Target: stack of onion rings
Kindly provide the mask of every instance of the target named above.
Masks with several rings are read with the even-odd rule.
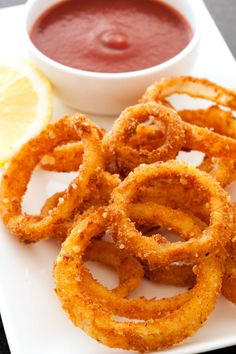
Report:
[[[233,113],[236,108],[236,93],[206,80],[189,77],[177,77],[163,80],[149,87],[139,103],[124,110],[114,124],[111,131],[107,133],[93,124],[83,115],[68,116],[49,126],[40,134],[22,147],[10,163],[2,180],[0,191],[0,214],[9,231],[25,243],[34,242],[51,237],[63,243],[55,264],[54,273],[57,293],[63,307],[73,322],[92,337],[110,347],[141,351],[159,350],[176,344],[195,333],[208,318],[215,306],[220,292],[236,306],[236,204],[232,206],[228,195],[223,188],[236,179],[236,126]],[[22,212],[22,201],[33,171],[38,166],[45,170],[59,172],[77,172],[78,174],[65,190],[54,194],[46,200],[39,215],[30,215]],[[188,286],[188,291],[169,298],[127,298],[138,286],[143,276],[154,282],[178,286]],[[95,280],[85,263],[89,259],[113,268],[118,273],[119,285],[111,291]],[[209,100],[215,103],[210,108],[193,110],[185,109],[177,112],[168,100],[169,96],[176,93]],[[181,150],[199,150],[206,155],[198,168],[174,160]],[[181,241],[170,241],[162,229],[174,232]],[[112,238],[112,243],[102,240],[103,235]],[[115,319],[117,315],[128,319],[121,322]]]

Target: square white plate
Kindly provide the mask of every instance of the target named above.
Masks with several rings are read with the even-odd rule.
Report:
[[[49,241],[27,246],[21,244],[7,232],[4,226],[0,224],[1,243],[0,252],[0,309],[9,344],[12,354],[88,354],[129,353],[124,351],[107,348],[90,338],[79,329],[74,327],[60,307],[59,302],[53,290],[52,266],[59,248],[54,242]],[[206,77],[228,87],[236,87],[236,63],[202,1],[194,0],[199,2],[202,13],[203,38],[199,58],[193,74],[200,77]],[[222,297],[206,325],[191,338],[164,353],[172,354],[198,353],[236,344],[236,308]],[[10,53],[14,55],[27,56],[23,35],[24,5],[12,8],[0,10],[0,55]],[[25,200],[26,209],[36,212],[46,197],[56,191],[61,190],[68,179],[68,175],[48,174],[36,171]],[[172,288],[151,286],[148,292],[150,296],[168,296],[174,293]],[[74,111],[55,100],[54,114],[55,118]],[[107,285],[114,285],[114,281],[108,272],[98,268],[96,272],[99,279],[103,279]],[[112,125],[113,120],[108,118],[104,119],[98,117],[93,119],[96,123],[107,128]],[[191,159],[194,163],[199,156],[194,155]],[[143,285],[135,294],[142,293]],[[236,192],[236,188],[231,187],[231,193]]]

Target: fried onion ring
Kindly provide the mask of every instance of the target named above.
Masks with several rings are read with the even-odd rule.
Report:
[[[195,78],[190,76],[180,76],[178,77],[174,77],[163,79],[155,84],[148,87],[144,95],[141,100],[141,102],[146,102],[155,101],[161,103],[168,97],[174,94],[185,94],[195,98],[200,98],[209,100],[226,107],[230,107],[232,110],[236,110],[236,92],[229,90],[218,85],[206,79]]]
[[[217,182],[207,174],[189,165],[183,163],[179,163],[173,160],[163,163],[158,163],[147,165],[142,165],[137,168],[113,191],[112,196],[113,203],[112,207],[113,217],[113,222],[111,226],[111,232],[114,239],[119,245],[123,245],[127,251],[148,263],[150,267],[164,266],[176,261],[191,262],[210,253],[227,244],[231,236],[232,230],[232,214],[227,193],[221,188]],[[136,191],[144,185],[151,184],[154,180],[169,179],[177,176],[180,184],[187,181],[193,185],[200,192],[208,197],[209,209],[209,225],[202,233],[202,238],[192,238],[185,242],[167,243],[162,243],[158,244],[154,239],[143,236],[136,228],[134,224],[129,217],[128,207],[135,197]]]
[[[89,273],[83,262],[83,256],[92,238],[99,234],[103,229],[105,224],[109,223],[109,209],[100,208],[97,212],[82,220],[76,225],[64,243],[55,265],[54,273],[57,294],[61,301],[63,307],[74,323],[98,341],[111,347],[138,351],[155,350],[168,347],[175,344],[192,335],[205,321],[215,306],[216,301],[220,292],[223,270],[221,257],[210,256],[201,261],[195,268],[197,282],[194,288],[190,290],[191,296],[188,301],[180,302],[179,307],[176,306],[178,297],[175,297],[174,309],[163,313],[161,317],[159,313],[143,322],[117,322],[112,315],[119,312],[120,306],[112,309],[104,303],[104,297],[99,298],[98,294],[105,289],[94,281],[95,297],[88,288],[86,282]],[[140,310],[143,299],[128,300],[119,298],[121,302],[130,303],[128,318],[133,318],[133,301],[140,301],[139,306]],[[165,310],[172,302],[171,298],[153,301],[149,303],[165,303]],[[193,314],[195,320],[192,322]]]
[[[236,109],[236,94],[234,91],[226,89],[205,79],[199,79],[188,76],[184,77],[174,77],[162,80],[149,87],[140,102],[153,102],[162,103],[162,100],[174,94],[186,94],[192,97],[202,98],[230,108],[234,110]],[[185,130],[186,138],[184,148],[188,150],[196,150],[201,151],[211,156],[218,157],[225,157],[236,158],[236,139],[221,135],[201,126],[185,122]]]
[[[38,136],[27,143],[21,149],[11,161],[7,170],[1,181],[0,202],[0,212],[3,221],[11,232],[19,238],[19,240],[27,243],[31,242],[35,242],[43,238],[45,239],[60,233],[60,227],[71,215],[76,208],[83,202],[91,187],[95,183],[96,178],[103,169],[103,162],[101,152],[101,142],[98,130],[95,126],[93,126],[85,116],[78,114],[73,117],[68,116],[53,124],[49,124]],[[80,168],[78,176],[71,182],[61,198],[59,198],[58,203],[55,208],[53,208],[48,216],[38,215],[29,215],[22,212],[22,200],[32,173],[45,154],[50,153],[56,146],[79,140],[83,143],[84,147],[83,162]]]
[[[192,289],[185,293],[171,298],[158,300],[154,299],[148,300],[143,298],[126,300],[119,298],[110,292],[100,284],[95,282],[88,270],[84,268],[83,279],[81,277],[82,288],[84,284],[87,293],[88,291],[95,300],[96,298],[106,306],[114,311],[118,315],[130,318],[146,320],[152,318],[162,317],[166,313],[174,310],[180,307],[184,303],[190,300],[194,292],[195,294],[196,288]],[[86,239],[87,244],[89,243],[91,238],[96,237],[105,231],[105,227],[109,224],[109,219],[104,223],[104,215],[109,214],[109,210],[103,209],[97,212],[95,211],[92,216],[95,221],[97,230],[94,234],[89,227],[85,229]],[[81,218],[78,222],[80,226],[87,222],[91,215],[90,213],[89,215]],[[78,240],[74,239],[72,247],[76,247]],[[169,267],[167,270],[167,276],[169,276]],[[163,268],[164,275],[167,269]],[[72,229],[71,233],[73,233]],[[193,264],[191,268],[193,268]]]
[[[183,144],[184,138],[184,131],[181,120],[175,111],[164,106],[158,105],[154,103],[141,104],[130,107],[124,110],[115,122],[111,131],[103,137],[103,148],[108,160],[108,169],[114,171],[119,171],[122,175],[126,175],[130,171],[142,163],[151,163],[157,161],[164,161],[171,158],[175,158]],[[155,124],[162,123],[165,127],[165,140],[162,145],[151,150],[144,145],[144,147],[140,145],[137,147],[130,146],[129,141],[136,132],[140,124],[148,120],[151,117]]]

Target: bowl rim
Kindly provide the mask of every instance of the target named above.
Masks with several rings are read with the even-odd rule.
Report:
[[[195,29],[193,29],[192,24],[187,17],[187,20],[193,31],[193,35],[190,41],[184,49],[172,58],[160,64],[140,70],[125,72],[111,73],[95,72],[83,70],[67,66],[56,61],[50,58],[44,54],[35,46],[30,37],[28,26],[27,26],[29,18],[30,11],[33,6],[37,0],[28,0],[26,4],[25,29],[25,33],[28,44],[32,52],[42,61],[47,62],[47,64],[54,67],[58,70],[63,71],[69,74],[75,75],[81,77],[107,79],[126,79],[130,78],[143,77],[147,75],[152,75],[167,69],[167,68],[180,61],[190,53],[192,52],[199,42],[201,37],[200,18],[197,5],[197,1],[189,0],[185,0],[189,5],[192,9],[195,19]],[[178,11],[186,18],[181,12],[179,9]],[[51,4],[47,7],[50,8]]]

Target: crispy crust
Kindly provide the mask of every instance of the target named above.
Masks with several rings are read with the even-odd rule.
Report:
[[[234,220],[234,231],[232,241],[228,250],[229,254],[227,259],[226,262],[226,268],[223,280],[222,290],[222,294],[230,301],[236,305],[236,203],[233,204]]]
[[[87,260],[98,262],[110,267],[114,268],[117,272],[119,277],[119,285],[115,288],[111,290],[117,297],[127,297],[132,291],[136,289],[140,282],[143,276],[143,271],[142,267],[138,261],[133,257],[128,255],[123,251],[119,250],[115,245],[115,244],[101,240],[94,239],[93,241],[87,249],[84,258],[85,261],[89,261]]]
[[[78,171],[83,160],[83,144],[80,142],[73,142],[75,143],[70,143],[56,147],[51,153],[47,154],[41,159],[40,163],[40,167],[44,169],[44,170],[62,172],[67,172]]]
[[[58,146],[51,152],[47,154],[41,159],[40,163],[40,167],[44,169],[44,170],[60,172],[67,172],[78,171],[83,161],[83,157],[84,149],[83,145],[81,141],[77,141]],[[105,133],[105,129],[100,129],[96,127],[98,133],[101,140]]]

